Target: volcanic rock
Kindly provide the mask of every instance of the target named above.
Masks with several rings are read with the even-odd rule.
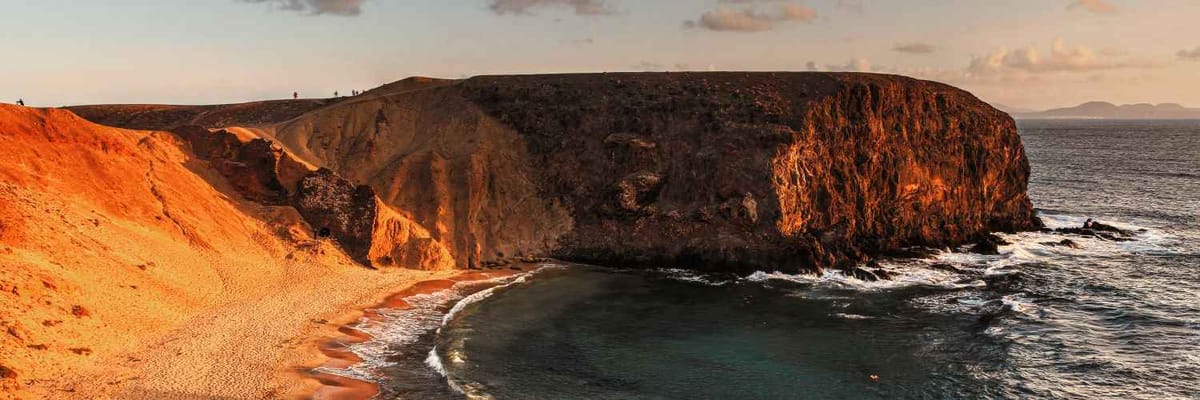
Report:
[[[1042,242],[1041,244],[1046,246],[1055,247],[1067,247],[1075,249],[1081,248],[1081,246],[1076,242],[1069,239],[1064,239],[1057,242]]]
[[[325,167],[344,179],[371,187],[383,202],[428,231],[461,268],[484,260],[491,254],[536,254],[601,264],[664,266],[746,272],[761,269],[794,271],[853,265],[869,257],[915,247],[939,248],[962,245],[987,232],[1038,228],[1026,190],[1029,168],[1013,119],[969,94],[943,84],[890,75],[839,73],[646,73],[479,77],[458,81],[406,80],[345,101],[308,111],[282,123],[263,124],[262,120],[246,120],[305,163]]]
[[[373,189],[365,185],[354,185],[326,168],[322,168],[300,180],[294,200],[295,206],[300,213],[317,232],[315,236],[335,238],[348,255],[369,266],[399,266],[408,268],[432,270],[453,268],[452,258],[443,246],[431,238],[427,231],[397,214],[378,200]]]
[[[212,163],[238,192],[248,199],[264,204],[292,206],[312,231],[311,237],[329,237],[334,239],[350,257],[368,267],[391,266],[432,270],[453,268],[452,258],[441,244],[431,239],[428,232],[380,202],[372,188],[364,185],[356,185],[326,168],[316,169],[297,159],[273,141],[221,129],[211,130],[196,126],[183,126],[172,131],[189,143],[196,156]],[[286,226],[287,235],[293,238],[304,237],[290,231],[289,213],[279,210],[275,223]]]
[[[970,249],[971,252],[984,255],[995,255],[999,254],[999,246],[1011,244],[1000,237],[992,234],[985,234],[980,237]]]

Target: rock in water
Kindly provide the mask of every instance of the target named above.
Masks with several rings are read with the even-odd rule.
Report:
[[[998,236],[993,234],[985,234],[979,238],[971,248],[971,252],[984,255],[999,255],[999,246],[1011,244]]]
[[[429,231],[429,237],[444,246],[459,267],[490,261],[493,254],[535,254],[615,265],[650,265],[744,272],[763,270],[793,271],[852,265],[869,257],[915,246],[959,246],[987,232],[1032,229],[1039,225],[1025,190],[1030,170],[1013,119],[969,94],[947,85],[897,76],[847,73],[730,73],[656,73],[478,77],[457,81],[409,79],[371,91],[350,101],[331,104],[264,128],[292,154],[310,164],[328,168],[349,181],[370,186],[384,203]]]
[[[1042,242],[1041,244],[1046,246],[1053,247],[1066,247],[1076,249],[1078,249],[1082,247],[1076,242],[1069,239],[1064,239],[1057,242]]]

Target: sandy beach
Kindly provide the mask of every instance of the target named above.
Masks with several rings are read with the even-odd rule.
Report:
[[[347,348],[350,345],[371,339],[371,337],[351,327],[363,318],[376,320],[379,316],[372,310],[381,309],[401,309],[409,307],[405,299],[418,294],[426,294],[448,289],[460,282],[481,281],[504,277],[530,270],[535,266],[531,264],[519,265],[520,270],[467,271],[444,279],[433,279],[419,282],[388,296],[382,301],[354,313],[343,315],[341,321],[348,321],[339,327],[335,336],[317,336],[318,343],[308,347],[310,351],[316,350],[325,359],[322,363],[312,367],[342,368],[363,361]],[[375,384],[325,373],[315,372],[310,368],[304,368],[296,371],[304,378],[317,381],[319,385],[310,390],[306,384],[303,392],[290,394],[306,398],[329,400],[368,400],[380,392]]]
[[[334,240],[316,238],[291,207],[259,204],[245,199],[204,162],[195,159],[168,133],[114,129],[91,124],[65,111],[0,106],[0,145],[9,150],[0,155],[0,373],[0,399],[251,399],[296,397],[315,390],[320,384],[296,372],[326,362],[318,344],[337,335],[339,326],[357,320],[361,309],[420,282],[455,277],[460,271],[422,271],[399,268],[369,269],[347,257]]]
[[[343,324],[355,322],[362,306],[380,303],[382,297],[424,280],[450,278],[455,272],[397,271],[386,273],[363,270],[330,270],[317,275],[297,270],[239,299],[231,298],[190,318],[161,336],[145,338],[142,345],[97,361],[95,365],[57,379],[41,381],[27,388],[28,398],[94,399],[99,398],[143,399],[230,399],[297,398],[317,391],[319,382],[307,377],[307,367],[325,362],[319,344],[340,334],[338,328]],[[321,393],[337,393],[332,389]],[[348,381],[342,385],[356,384]]]

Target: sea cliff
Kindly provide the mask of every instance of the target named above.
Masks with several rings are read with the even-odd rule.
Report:
[[[736,73],[730,72],[488,76],[459,80],[412,78],[293,115],[299,106],[281,102],[254,108],[286,107],[274,121],[261,115],[241,122],[214,105],[204,111],[224,116],[215,128],[233,125],[278,144],[292,157],[370,189],[398,220],[411,221],[426,245],[410,245],[412,253],[451,260],[423,261],[427,264],[451,263],[461,268],[502,264],[515,258],[550,257],[612,265],[665,266],[725,271],[847,269],[875,257],[896,253],[912,246],[939,247],[962,245],[990,232],[1030,229],[1038,224],[1025,191],[1030,170],[1013,119],[968,93],[944,84],[890,75],[846,73]],[[108,108],[87,108],[96,123],[138,122],[138,128],[175,129],[198,118],[173,107],[169,115]],[[98,110],[120,117],[108,120]],[[435,242],[444,249],[427,250]]]

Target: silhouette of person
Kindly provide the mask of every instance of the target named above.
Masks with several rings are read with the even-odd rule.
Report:
[[[298,99],[298,92],[293,92],[293,99]]]
[[[334,92],[334,97],[339,97],[339,96],[337,91]]]
[[[21,106],[25,106],[23,99],[18,99],[17,102],[17,104]]]

